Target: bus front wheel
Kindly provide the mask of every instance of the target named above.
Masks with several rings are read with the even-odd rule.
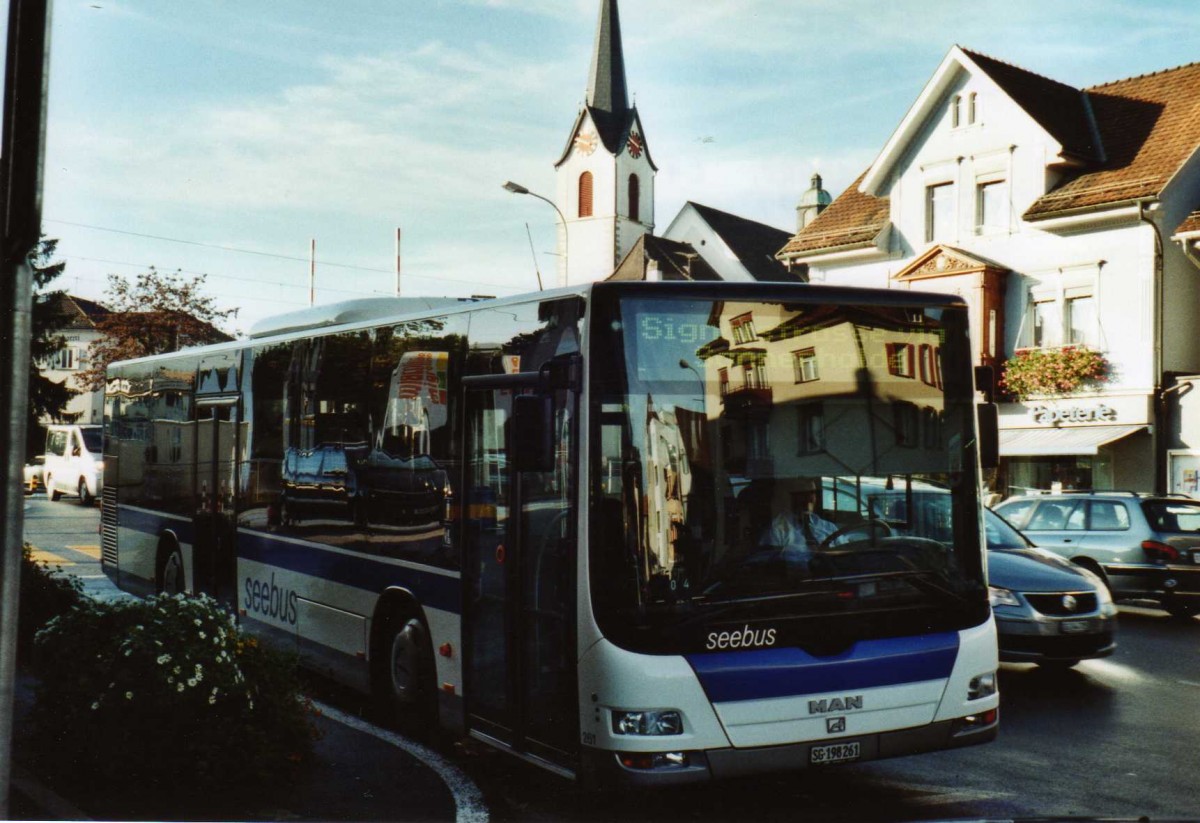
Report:
[[[384,719],[404,733],[418,737],[426,737],[433,727],[436,714],[436,696],[433,686],[433,663],[428,631],[420,618],[402,611],[393,611],[386,617],[378,648],[380,654],[374,667],[375,693]]]

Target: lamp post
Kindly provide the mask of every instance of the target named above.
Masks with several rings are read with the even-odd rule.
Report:
[[[508,181],[503,184],[503,188],[511,193],[531,196],[547,203],[552,206],[557,214],[562,225],[563,235],[563,253],[562,282],[558,285],[563,286],[568,285],[568,265],[569,261],[568,248],[568,233],[566,219],[559,207],[550,199],[531,191],[525,187],[512,181]]]

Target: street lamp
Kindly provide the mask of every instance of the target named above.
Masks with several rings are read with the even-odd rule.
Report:
[[[561,285],[568,285],[568,265],[569,261],[568,250],[568,235],[566,219],[559,207],[551,200],[543,196],[533,192],[521,185],[511,181],[507,181],[503,184],[503,188],[511,193],[523,195],[528,195],[541,200],[551,205],[561,221],[563,233],[563,273]]]

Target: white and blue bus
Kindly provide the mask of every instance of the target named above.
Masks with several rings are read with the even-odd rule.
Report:
[[[207,592],[230,606],[245,629],[296,651],[307,665],[375,695],[397,723],[414,728],[438,724],[590,784],[660,785],[941,750],[993,740],[998,718],[996,633],[989,605],[982,538],[976,404],[966,305],[953,296],[784,284],[602,282],[515,298],[477,301],[372,300],[306,310],[259,325],[246,340],[114,364],[108,375],[102,547],[103,567],[121,588],[135,592]],[[919,489],[946,489],[937,510],[921,511]],[[890,501],[886,514],[869,503],[883,491]]]

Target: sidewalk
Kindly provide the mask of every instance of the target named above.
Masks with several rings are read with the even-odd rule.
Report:
[[[486,820],[486,813],[473,805],[468,788],[465,811],[448,785],[444,775],[403,748],[388,739],[398,737],[356,722],[351,726],[323,714],[313,718],[322,736],[315,744],[313,761],[302,781],[288,796],[286,804],[251,811],[255,819],[297,821],[452,821],[458,819]],[[30,752],[21,750],[28,714],[33,702],[34,679],[24,673],[18,679],[14,712],[16,726],[10,816],[14,820],[136,819],[136,811],[122,815],[120,808],[89,808],[89,798],[73,795],[70,759],[65,757],[60,774],[34,775],[30,768]],[[187,808],[180,808],[176,820],[194,819]],[[440,758],[430,752],[434,765]]]

